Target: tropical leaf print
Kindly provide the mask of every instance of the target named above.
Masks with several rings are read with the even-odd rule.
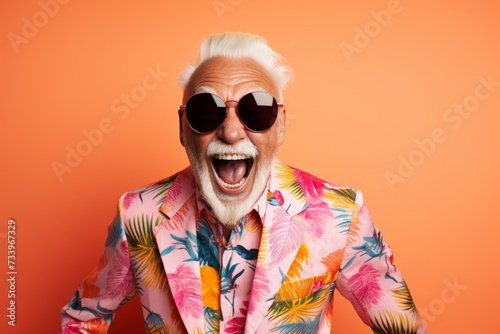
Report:
[[[334,296],[332,292],[332,295],[325,308],[323,312],[323,318],[324,320],[325,318],[327,327],[331,329],[333,325],[334,313]]]
[[[365,264],[360,267],[358,272],[349,279],[347,283],[353,294],[358,300],[365,308],[369,308],[373,304],[377,304],[381,300],[383,293],[379,283],[380,278],[380,274],[377,269],[372,266],[368,264]]]
[[[321,263],[323,263],[327,269],[327,271],[331,273],[332,275],[336,275],[340,269],[341,264],[344,250],[343,249],[339,249],[335,251],[322,258]]]
[[[243,307],[239,308],[239,310],[242,316],[238,317],[234,317],[227,322],[227,326],[225,330],[225,333],[243,333],[245,328],[247,311],[248,306],[249,302],[247,301],[243,301],[242,304]]]
[[[85,328],[85,333],[100,334],[106,334],[108,331],[110,325],[110,321],[104,321],[101,319],[94,319],[87,321],[84,326]]]
[[[323,181],[314,176],[300,170],[294,169],[293,171],[300,186],[303,192],[308,200],[317,199],[321,200],[323,198],[324,190],[324,185]]]
[[[174,298],[173,299],[172,291],[169,289],[167,293],[167,300],[168,310],[170,314],[170,319],[167,319],[167,323],[169,324],[170,333],[185,333],[185,327],[178,309],[177,309]]]
[[[244,229],[247,234],[249,232],[254,233],[259,233],[259,235],[262,228],[262,223],[260,218],[257,213],[257,215],[250,215],[248,220],[247,221],[244,225]]]
[[[186,237],[181,237],[171,234],[170,233],[170,237],[176,242],[173,245],[163,250],[160,255],[162,256],[167,254],[175,250],[176,251],[182,250],[187,252],[190,257],[184,261],[198,261],[199,259],[198,253],[197,238],[195,234],[187,230],[185,230]]]
[[[268,280],[268,274],[266,268],[261,266],[257,266],[255,271],[254,278],[252,286],[251,295],[251,300],[255,301],[255,303],[250,304],[248,308],[248,313],[251,314],[255,311],[255,305],[256,305],[265,298],[268,299],[270,291]]]
[[[214,268],[217,273],[220,267],[219,260],[219,247],[215,235],[210,226],[207,222],[200,218],[197,224],[197,249],[198,247],[197,255],[202,266],[207,265]]]
[[[303,268],[302,267],[302,263],[308,263],[309,259],[309,249],[306,242],[302,242],[300,246],[296,256],[293,261],[288,271],[286,278],[284,282],[285,282],[291,279],[298,279],[300,278],[300,274]]]
[[[365,256],[369,258],[365,262],[371,261],[373,259],[382,257],[385,253],[385,244],[381,232],[375,229],[374,230],[372,236],[366,237],[362,237],[365,242],[362,246],[356,246],[352,247],[353,250],[357,250],[357,253],[361,256]]]
[[[413,319],[409,314],[405,313],[401,313],[389,310],[385,310],[380,312],[373,320],[370,320],[370,324],[371,328],[375,334],[417,334],[421,323],[420,319]]]
[[[338,235],[348,235],[348,239],[349,245],[353,243],[357,236],[359,231],[359,227],[355,225],[360,223],[356,221],[352,225],[353,217],[353,213],[352,208],[348,210],[341,208],[333,208],[332,211],[334,217],[334,221],[336,222],[335,228],[339,230]]]
[[[298,249],[304,237],[304,231],[303,224],[300,219],[290,219],[290,215],[279,207],[274,211],[273,224],[270,230],[270,244],[271,260],[270,264],[274,265],[280,262],[290,254]]]
[[[276,177],[280,179],[280,188],[286,189],[297,199],[301,201],[305,201],[305,198],[303,190],[300,185],[294,172],[291,167],[281,164],[276,164],[275,166],[277,170]]]
[[[102,256],[99,261],[97,267],[84,279],[79,288],[80,291],[83,298],[93,298],[98,297],[100,293],[100,289],[97,284],[97,279],[100,273],[103,271],[107,264],[107,257]]]
[[[349,298],[350,301],[353,307],[360,318],[365,324],[369,325],[370,323],[369,313],[367,311],[359,300],[355,298]]]
[[[171,219],[167,219],[161,226],[160,224],[160,229],[165,229],[170,231],[175,230],[181,229],[183,225],[186,220],[185,221],[186,214],[190,211],[192,206],[196,199],[192,198],[191,198],[182,206],[179,208],[175,214]]]
[[[146,215],[139,216],[134,216],[132,220],[128,222],[125,227],[125,231],[128,242],[131,262],[138,284],[141,284],[152,289],[163,289],[167,288],[167,282],[160,254],[155,241],[153,230],[159,223],[160,219],[158,216],[154,222]]]
[[[159,314],[153,312],[143,305],[143,306],[149,313],[145,320],[146,332],[146,333],[163,334],[168,334],[168,330],[162,318]]]
[[[286,334],[315,334],[318,332],[318,328],[322,315],[321,313],[312,319],[308,319],[302,322],[292,323],[288,323],[282,324],[271,329],[270,332],[275,333],[276,332]]]
[[[324,197],[328,200],[333,212],[334,219],[337,223],[335,227],[340,229],[340,234],[347,234],[346,245],[351,245],[359,236],[360,222],[357,217],[359,209],[355,202],[356,192],[350,188],[327,188],[325,191]]]
[[[275,299],[277,301],[296,299],[306,297],[312,294],[317,291],[324,286],[332,281],[332,275],[329,273],[325,273],[325,274],[317,276],[296,280],[285,282],[281,285],[279,290]]]
[[[347,233],[346,246],[346,247],[352,245],[359,237],[360,228],[362,224],[362,223],[359,219],[358,215],[359,211],[359,207],[356,205],[352,214],[351,220],[349,224],[349,228]]]
[[[238,245],[234,247],[231,249],[235,250],[238,255],[244,259],[248,261],[253,261],[257,259],[258,255],[258,249],[247,249],[243,246],[242,245]]]
[[[106,247],[113,247],[113,249],[124,236],[124,232],[121,221],[120,217],[117,215],[108,229],[108,235],[105,244]]]
[[[352,245],[359,237],[360,227],[362,223],[359,219],[358,215],[360,209],[358,205],[356,205],[353,198],[338,196],[337,195],[332,197],[333,202],[334,200],[339,199],[338,203],[336,202],[332,203],[333,207],[332,209],[335,221],[339,221],[338,222],[335,227],[340,229],[340,234],[347,234],[346,246]],[[334,193],[340,190],[336,189],[331,189]]]
[[[106,290],[102,297],[105,298],[119,299],[129,295],[133,291],[135,283],[129,259],[126,255],[127,251],[127,241],[122,241],[118,246],[120,249],[113,258],[111,264],[111,268],[106,278],[107,282]]]
[[[218,312],[206,306],[204,306],[204,310],[205,330],[205,334],[218,334],[220,330],[220,327],[219,316]]]
[[[401,282],[399,282],[401,286],[393,290],[392,291],[394,295],[393,295],[396,301],[399,306],[399,308],[405,311],[410,311],[410,314],[417,314],[417,309],[407,285],[405,281],[404,280]]]
[[[105,309],[100,306],[99,301],[97,304],[96,309],[85,306],[82,305],[82,298],[80,298],[79,291],[77,290],[74,294],[69,304],[69,305],[72,310],[76,310],[84,312],[87,312],[93,316],[91,317],[97,318],[101,318],[105,320],[108,320],[113,315],[109,315],[110,311]]]
[[[311,322],[316,317],[321,314],[326,304],[333,293],[334,283],[324,285],[316,291],[308,295],[307,296],[307,290],[312,288],[307,280],[305,282],[301,282],[298,284],[306,284],[302,287],[297,287],[299,291],[299,294],[306,294],[304,297],[288,299],[278,299],[278,295],[269,310],[269,315],[271,320],[276,320],[277,323],[290,324],[303,323],[308,321]],[[288,292],[280,291],[286,295],[291,296],[295,295],[294,289],[290,288]]]
[[[245,326],[246,322],[246,317],[242,316],[244,317],[234,317],[230,319],[227,323],[227,327],[225,329],[224,333],[236,333],[234,334],[244,333]]]
[[[261,264],[265,263],[267,258],[269,254],[269,232],[266,226],[262,226],[262,233],[260,247],[257,259],[257,263],[261,263]]]
[[[63,330],[62,334],[79,334],[83,333],[80,330],[80,321],[70,320],[69,323],[68,321],[63,329]]]
[[[140,193],[136,192],[132,192],[126,194],[123,200],[123,209],[127,210],[130,206],[132,206],[137,199],[140,199]]]
[[[268,201],[270,205],[277,206],[282,206],[284,203],[284,198],[280,191],[278,190],[277,190],[273,192],[268,191],[267,200]]]
[[[244,274],[245,269],[243,269],[236,271],[237,267],[241,264],[237,261],[234,265],[232,262],[233,258],[231,257],[228,262],[226,266],[222,266],[220,277],[221,282],[220,283],[221,293],[226,294],[233,290],[237,287],[237,282],[238,278]]]
[[[203,301],[199,285],[200,281],[198,276],[191,267],[185,264],[181,264],[174,273],[168,274],[168,279],[172,294],[177,304],[180,313],[190,315],[195,318],[200,317],[203,311],[202,309]]]
[[[334,208],[340,208],[346,210],[351,211],[355,203],[356,193],[355,189],[349,188],[326,188],[324,192],[324,197],[330,202],[329,204]]]
[[[158,198],[157,204],[161,204],[164,200],[169,191],[177,178],[179,173],[171,176],[152,185],[148,187],[140,192],[140,196],[142,199],[142,193],[153,193],[153,199]],[[180,182],[177,182],[179,189],[175,189],[176,193],[180,193]]]
[[[327,227],[328,222],[332,221],[333,213],[330,209],[327,204],[321,201],[314,200],[310,202],[308,206],[307,210],[302,211],[299,215],[303,218],[305,222],[308,226],[308,233],[317,238],[321,238]]]

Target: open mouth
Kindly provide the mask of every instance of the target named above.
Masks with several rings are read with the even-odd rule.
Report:
[[[245,182],[250,172],[253,165],[254,159],[245,155],[237,154],[221,154],[213,157],[212,162],[215,171],[222,185],[228,189],[235,189],[241,187]]]

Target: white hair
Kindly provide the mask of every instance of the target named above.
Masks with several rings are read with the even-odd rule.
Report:
[[[217,56],[221,56],[229,58],[249,58],[254,60],[266,70],[274,83],[281,97],[282,91],[285,87],[293,78],[293,71],[287,62],[285,58],[277,53],[269,47],[265,39],[257,35],[240,32],[225,32],[227,33],[213,35],[202,42],[198,59],[196,63],[187,67],[180,76],[179,83],[182,88],[185,89],[194,71],[206,60]]]

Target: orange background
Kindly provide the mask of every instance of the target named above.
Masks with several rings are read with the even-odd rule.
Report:
[[[297,77],[284,95],[288,116],[287,139],[279,152],[281,160],[336,183],[348,184],[362,190],[374,219],[395,253],[395,258],[432,333],[498,333],[498,257],[495,252],[498,241],[498,212],[500,121],[500,86],[496,85],[467,118],[445,120],[454,104],[473,103],[480,76],[500,83],[500,4],[496,1],[399,1],[390,0],[364,1],[205,0],[161,1],[70,1],[45,21],[39,1],[27,0],[0,3],[1,90],[0,109],[1,138],[0,253],[0,333],[59,333],[59,308],[69,300],[80,281],[97,263],[120,194],[170,175],[188,163],[178,139],[177,110],[182,94],[176,83],[177,75],[194,58],[201,40],[211,34],[229,30],[247,31],[263,35],[274,49],[286,56]],[[15,219],[17,226],[17,327],[7,326],[7,219]],[[112,128],[81,162],[59,180],[53,169],[53,162],[65,163],[68,146],[75,150],[86,139],[82,131],[97,129],[102,119],[109,119]],[[149,67],[169,73],[126,115],[113,112],[112,103],[141,85]],[[119,312],[110,333],[143,333],[143,326],[137,298]],[[369,333],[348,304],[337,294],[335,333]],[[391,187],[386,178],[387,171],[397,175],[401,157],[417,164]],[[436,127],[442,130],[442,142],[428,148],[428,155],[418,152],[417,139],[427,143]],[[376,13],[389,8],[395,11],[383,26],[375,22]],[[346,57],[340,46],[358,47],[356,52]],[[24,36],[31,36],[15,47],[9,38]],[[34,19],[39,26],[35,32],[22,27]],[[220,16],[213,4],[227,4]],[[461,287],[452,291],[447,285],[455,283]],[[357,37],[366,28],[371,36]]]

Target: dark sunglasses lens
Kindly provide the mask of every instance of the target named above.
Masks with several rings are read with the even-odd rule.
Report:
[[[209,133],[214,131],[223,123],[226,113],[226,107],[223,101],[217,96],[207,93],[203,93],[194,95],[188,99],[185,110],[187,119],[192,129],[199,133]]]
[[[277,117],[278,107],[275,98],[270,94],[263,92],[253,92],[242,97],[238,104],[238,114],[241,121],[247,128],[253,131],[260,132],[265,131],[272,127]]]

